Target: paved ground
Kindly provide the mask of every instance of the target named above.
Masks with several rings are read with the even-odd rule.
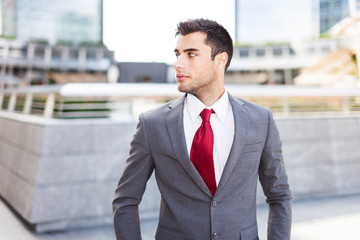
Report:
[[[360,239],[360,195],[321,199],[317,199],[305,201],[293,201],[293,217],[292,240],[336,240],[340,239],[345,240],[355,240]],[[58,232],[37,234],[30,231],[16,215],[0,200],[0,240],[115,240],[112,226],[106,226],[93,228],[74,230],[63,232]],[[266,230],[267,206],[260,206],[258,210],[259,234],[261,239],[266,240]],[[154,239],[154,235],[156,226],[156,220],[143,222],[142,223],[143,240],[147,240]]]

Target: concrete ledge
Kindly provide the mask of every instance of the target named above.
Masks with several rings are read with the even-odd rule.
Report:
[[[112,221],[112,202],[116,186],[123,169],[129,150],[131,140],[136,128],[136,122],[116,122],[109,120],[60,120],[52,119],[46,120],[32,116],[22,116],[10,113],[0,113],[0,194],[24,220],[37,231],[45,231],[62,230],[74,227],[108,224]],[[153,195],[146,194],[140,208],[141,215],[147,218],[157,218],[160,199],[153,176],[149,182],[148,187]]]
[[[70,229],[71,228],[100,225],[112,223],[112,201],[118,180],[122,172],[136,126],[136,121],[125,122],[106,120],[46,120],[32,116],[20,116],[1,112],[0,117],[0,194],[19,214],[27,222],[38,232]],[[318,196],[335,196],[353,193],[360,193],[360,183],[357,176],[360,171],[360,117],[329,117],[327,118],[293,118],[276,120],[283,142],[283,151],[289,180],[294,197],[298,199],[312,198]],[[140,208],[141,218],[157,218],[159,209],[160,197],[154,176],[149,181]],[[264,197],[259,185],[257,203],[264,203]]]

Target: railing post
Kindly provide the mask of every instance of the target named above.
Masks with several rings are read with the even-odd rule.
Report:
[[[4,95],[2,91],[0,91],[0,112],[2,109],[2,107]]]
[[[33,97],[33,94],[31,93],[27,93],[26,96],[25,102],[23,110],[23,114],[29,114],[31,113],[31,109]]]
[[[283,96],[282,99],[282,105],[284,116],[286,116],[286,117],[290,115],[290,108],[288,98],[287,96]]]
[[[46,118],[52,118],[54,110],[55,100],[55,93],[49,93],[47,96],[46,102],[45,104],[44,115],[42,115]]]
[[[131,97],[129,99],[129,111],[131,118],[134,118],[134,99],[135,98]]]
[[[17,95],[14,91],[13,93],[11,93],[10,99],[8,107],[8,111],[10,112],[14,112],[16,104],[16,101]]]
[[[348,116],[350,113],[349,97],[350,96],[343,96],[343,110],[344,116]]]

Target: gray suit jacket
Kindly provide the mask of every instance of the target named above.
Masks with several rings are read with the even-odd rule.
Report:
[[[157,182],[161,195],[159,222],[156,234],[156,239],[163,240],[207,240],[211,239],[238,240],[258,240],[256,213],[256,192],[258,176],[261,183],[269,205],[268,234],[268,240],[283,240],[290,239],[291,219],[291,196],[283,161],[280,138],[270,110],[261,106],[228,95],[234,112],[235,134],[231,151],[214,197],[191,162],[187,151],[183,126],[183,109],[184,97],[170,102],[159,108],[140,115],[136,133],[131,143],[131,150],[123,173],[115,193],[115,198],[113,202],[114,218],[114,226],[117,239],[141,239],[138,208],[145,190],[146,184],[154,169]]]

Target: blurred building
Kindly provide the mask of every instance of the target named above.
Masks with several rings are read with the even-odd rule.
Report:
[[[354,50],[344,48],[337,51],[320,60],[319,62],[310,67],[302,69],[301,73],[294,80],[296,85],[308,86],[312,86],[343,87],[355,87],[356,77],[357,71],[355,61],[355,54]]]
[[[102,43],[102,0],[54,0],[50,1],[34,0],[0,0],[1,7],[0,10],[1,25],[0,32],[1,37],[12,38],[25,42],[33,40],[38,41],[43,41],[53,45],[57,43],[77,44],[84,43]]]
[[[116,66],[118,68],[115,82],[128,83],[163,83],[170,82],[173,80],[168,76],[172,73],[168,73],[172,67],[168,66],[169,65],[165,63],[147,62],[118,62]]]
[[[24,85],[58,83],[77,82],[102,82],[107,81],[107,72],[114,59],[114,54],[103,45],[102,6],[102,0],[55,0],[51,1],[31,0],[0,0],[0,63],[1,67],[0,80],[3,85]]]
[[[296,1],[280,0],[271,1],[263,0],[254,1],[240,0],[235,0],[235,47],[232,63],[227,73],[225,81],[229,83],[254,84],[293,84],[293,78],[298,75],[299,69],[309,66],[328,53],[336,47],[334,43],[326,40],[308,41],[318,36],[318,22],[315,3],[311,0],[306,1],[300,0]]]
[[[319,6],[320,26],[320,33],[324,33],[328,31],[332,27],[341,20],[348,16],[349,16],[349,7],[348,0],[320,0]],[[357,9],[360,9],[360,0],[356,0]]]
[[[349,7],[348,0],[299,0],[295,1],[279,0],[271,1],[261,0],[255,1],[235,0],[235,45],[233,61],[226,75],[226,82],[231,83],[256,84],[298,84],[302,83],[318,85],[324,78],[320,82],[319,74],[314,74],[317,69],[335,64],[346,67],[346,71],[336,71],[341,75],[346,73],[346,79],[350,79],[355,70],[354,66],[354,49],[348,46],[351,40],[348,36],[341,38],[337,37],[327,38],[318,38],[324,33],[335,36],[327,31],[349,15]],[[356,0],[356,9],[360,10],[360,0]],[[336,82],[339,78],[336,73],[336,79],[328,82]],[[344,20],[342,25],[347,24],[350,20]],[[327,77],[334,71],[327,71]],[[310,75],[315,77],[310,79]],[[316,76],[319,79],[315,81]],[[297,77],[301,72],[301,76]]]
[[[312,66],[325,57],[338,49],[338,42],[333,39],[319,39],[310,41],[294,43],[270,45],[256,45],[235,47],[231,64],[225,76],[226,83],[233,84],[292,84],[294,83],[293,79],[299,74],[300,69]]]
[[[294,79],[295,85],[302,85],[348,87],[360,87],[359,78],[359,69],[357,61],[356,52],[359,51],[360,43],[360,11],[354,17],[346,17],[334,25],[327,33],[334,39],[338,40],[338,50],[328,55],[312,66],[302,69],[300,74]]]

